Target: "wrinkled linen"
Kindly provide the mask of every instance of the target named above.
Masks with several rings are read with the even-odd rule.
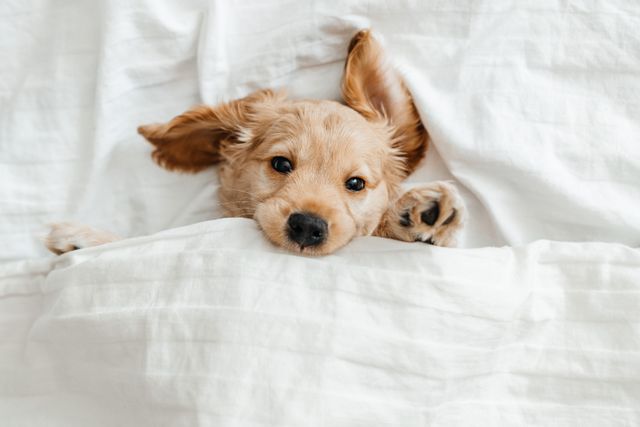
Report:
[[[0,207],[0,259],[34,258],[46,255],[38,239],[50,221],[75,220],[129,236],[143,235],[221,216],[216,201],[217,182],[213,170],[194,175],[172,174],[157,167],[149,158],[150,147],[134,131],[139,124],[167,120],[197,103],[230,100],[262,87],[287,87],[293,97],[337,98],[348,39],[361,27],[371,27],[384,43],[390,58],[403,73],[434,142],[425,165],[410,178],[411,185],[438,179],[453,179],[463,193],[472,218],[460,242],[463,247],[524,244],[539,239],[617,242],[640,246],[640,143],[640,111],[637,107],[640,94],[640,43],[637,30],[640,6],[630,1],[442,2],[329,1],[303,2],[278,0],[155,2],[138,1],[94,3],[8,0],[2,7],[1,38]]]
[[[0,424],[37,426],[186,425],[443,425],[638,425],[640,342],[637,337],[640,228],[640,73],[639,6],[631,1],[442,2],[326,1],[188,1],[68,2],[5,0],[0,9],[0,243]],[[348,38],[364,27],[371,27],[406,80],[433,140],[425,164],[408,179],[407,187],[439,179],[453,180],[462,193],[470,215],[458,249],[443,249],[376,238],[359,238],[331,257],[307,258],[281,252],[266,242],[251,220],[216,220],[151,234],[220,217],[214,168],[195,175],[172,174],[152,164],[149,146],[134,131],[139,124],[166,120],[197,103],[230,100],[262,87],[287,87],[291,96],[337,99]],[[55,258],[46,253],[40,240],[49,221],[74,220],[128,236],[144,236]]]
[[[226,218],[64,255],[32,277],[29,286],[17,287],[11,277],[0,282],[3,341],[2,350],[0,412],[5,425],[53,426],[148,425],[159,426],[226,425],[313,426],[329,425],[406,426],[572,425],[591,426],[637,425],[640,420],[640,341],[638,337],[640,252],[618,244],[538,241],[519,248],[450,249],[364,237],[329,257],[309,258],[283,252],[264,241],[253,220]]]

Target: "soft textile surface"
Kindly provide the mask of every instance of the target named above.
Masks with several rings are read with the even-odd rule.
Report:
[[[640,246],[640,84],[640,3],[631,1],[475,1],[461,2],[439,1],[394,2],[388,1],[348,1],[339,6],[330,0],[312,2],[252,0],[214,9],[207,17],[204,35],[201,39],[199,67],[202,97],[212,103],[224,92],[236,97],[260,86],[289,86],[295,96],[322,96],[333,91],[336,97],[345,43],[357,27],[372,27],[386,42],[387,51],[404,74],[434,143],[452,174],[472,194],[467,194],[475,222],[463,241],[464,247],[489,243],[478,235],[491,236],[494,244],[521,244],[542,238],[558,240],[619,242]],[[419,172],[413,181],[430,176]]]
[[[451,1],[318,0],[160,1],[4,0],[0,7],[0,262],[0,306],[0,426],[219,425],[443,425],[639,425],[640,391],[639,282],[640,238],[640,5],[625,0]],[[348,38],[362,27],[371,27],[383,41],[392,61],[401,69],[434,142],[423,167],[412,176],[408,186],[435,179],[453,179],[463,193],[470,219],[460,244],[468,248],[509,244],[517,247],[447,250],[374,238],[359,239],[331,257],[312,259],[281,253],[265,242],[252,220],[218,220],[55,258],[47,256],[39,239],[48,221],[75,220],[132,237],[219,217],[214,170],[188,176],[166,172],[150,162],[150,148],[134,131],[139,124],[168,119],[196,103],[228,100],[265,86],[288,86],[293,97],[336,98]],[[601,243],[553,243],[539,240],[596,241]]]
[[[461,242],[464,247],[526,243],[537,239],[614,241],[640,246],[640,107],[640,42],[639,38],[640,6],[636,1],[570,1],[544,0],[532,2],[364,1],[180,1],[66,2],[7,0],[0,5],[0,166],[0,260],[45,255],[37,236],[49,221],[74,219],[131,237],[217,217],[213,171],[193,176],[171,174],[155,166],[148,157],[150,147],[134,132],[138,124],[169,119],[197,102],[215,102],[240,96],[260,87],[287,86],[296,97],[336,97],[348,40],[359,27],[371,27],[385,41],[390,57],[403,72],[434,141],[427,165],[412,178],[413,183],[436,178],[455,178],[469,205],[472,219]]]
[[[252,220],[230,219],[204,223],[66,255],[54,261],[52,273],[20,289],[10,279],[0,282],[0,289],[12,295],[0,300],[0,312],[13,314],[13,324],[4,320],[0,390],[3,425],[54,426],[146,425],[273,426],[499,426],[533,425],[628,426],[640,424],[640,341],[638,334],[640,291],[637,284],[640,252],[621,245],[536,242],[523,247],[459,250],[363,238],[331,257],[306,258],[278,251],[265,242]],[[22,313],[25,307],[39,307],[39,314],[30,318]]]

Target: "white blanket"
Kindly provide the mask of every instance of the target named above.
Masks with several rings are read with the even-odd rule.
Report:
[[[0,6],[0,257],[0,340],[0,425],[275,425],[639,425],[640,343],[637,337],[640,266],[640,228],[640,9],[634,1],[502,1],[480,2],[352,0],[348,1],[216,0],[102,2],[5,0]],[[75,220],[128,236],[139,236],[219,217],[214,170],[186,176],[161,170],[149,158],[150,147],[134,132],[138,124],[166,120],[197,103],[232,99],[262,87],[288,87],[293,97],[336,98],[348,38],[361,27],[372,27],[405,77],[433,140],[425,165],[410,178],[408,186],[436,179],[453,179],[462,192],[471,218],[460,242],[464,248],[510,245],[516,248],[444,249],[371,238],[358,239],[334,256],[309,259],[281,253],[265,242],[250,220],[218,220],[56,258],[47,255],[39,239],[50,221]],[[540,239],[595,243],[552,243]]]
[[[640,424],[640,342],[638,338],[640,252],[621,245],[536,242],[524,247],[457,250],[364,237],[332,256],[308,259],[273,249],[251,220],[229,219],[213,221],[65,255],[54,262],[51,274],[1,300],[0,312],[14,314],[14,329],[4,323],[0,411],[4,425],[53,426],[237,426],[481,426],[552,425],[611,426]],[[39,307],[38,316],[18,322],[24,307]],[[11,282],[0,282],[6,293]]]

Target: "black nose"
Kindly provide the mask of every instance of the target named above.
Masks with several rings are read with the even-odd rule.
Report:
[[[325,220],[315,215],[304,213],[294,213],[289,216],[287,227],[287,232],[290,239],[303,247],[319,245],[325,241],[328,233],[328,226]]]

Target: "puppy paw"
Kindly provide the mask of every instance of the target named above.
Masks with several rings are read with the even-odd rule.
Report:
[[[465,208],[462,200],[456,188],[447,182],[438,181],[407,191],[397,202],[395,208],[397,224],[394,228],[396,237],[406,241],[418,241],[439,246],[455,246],[457,233],[461,230],[465,219]]]
[[[118,240],[118,237],[110,233],[94,229],[84,225],[65,222],[63,223],[55,223],[50,225],[50,231],[44,239],[44,244],[49,250],[55,254],[60,255],[64,253],[87,247],[95,246],[113,241]]]

